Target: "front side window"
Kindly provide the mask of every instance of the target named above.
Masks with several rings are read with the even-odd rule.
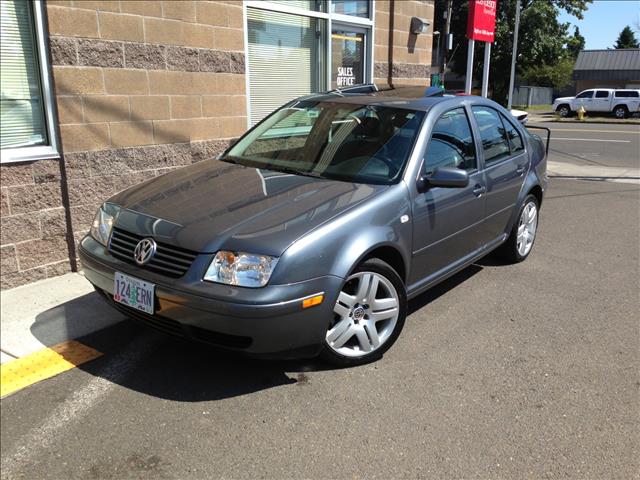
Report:
[[[0,33],[0,148],[2,152],[2,161],[12,161],[24,159],[35,159],[48,152],[51,158],[52,135],[48,128],[43,81],[48,79],[41,76],[41,62],[36,21],[35,9],[42,7],[40,3],[21,0],[1,0]]]
[[[391,184],[399,180],[424,117],[424,112],[405,109],[325,101],[296,101],[274,113],[231,148],[222,160],[256,168],[358,183]]]
[[[469,171],[477,169],[477,162],[472,134],[467,116],[463,107],[444,113],[434,126],[431,138],[427,147],[424,164],[424,173],[428,175],[437,168],[442,167],[463,169]]]
[[[595,97],[598,98],[604,99],[609,97],[609,92],[607,91],[596,91],[596,93]]]
[[[488,166],[510,156],[510,148],[509,141],[506,130],[497,111],[488,107],[474,106],[472,108],[474,116],[480,132],[484,154],[485,166]]]
[[[593,96],[593,91],[584,91],[586,92],[582,92],[576,96],[576,98],[581,99],[585,99],[592,98]]]

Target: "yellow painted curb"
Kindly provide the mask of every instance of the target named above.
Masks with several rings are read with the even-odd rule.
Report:
[[[102,353],[75,340],[69,340],[48,348],[43,349],[18,359],[0,365],[0,398],[38,382],[52,377],[102,355]]]

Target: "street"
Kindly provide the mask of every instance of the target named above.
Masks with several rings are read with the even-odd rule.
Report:
[[[569,164],[575,173],[569,178],[554,176],[542,205],[538,237],[531,256],[522,264],[505,266],[489,256],[412,301],[405,329],[397,343],[380,361],[362,367],[336,370],[314,361],[257,361],[184,342],[126,321],[78,340],[105,354],[99,358],[1,399],[2,478],[152,478],[579,478],[639,478],[640,465],[640,184],[632,175],[615,182],[574,179],[593,176],[591,168],[636,169],[640,167],[640,129],[635,125],[547,124],[553,131],[549,164]]]
[[[567,123],[552,123],[548,122],[543,125],[552,128],[551,161],[565,162],[582,166],[601,166],[619,168],[640,168],[640,125],[622,124],[589,124]]]

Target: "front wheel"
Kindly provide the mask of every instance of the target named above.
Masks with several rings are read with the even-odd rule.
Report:
[[[564,118],[568,117],[571,113],[571,109],[570,109],[569,105],[560,105],[556,110],[559,115]]]
[[[525,199],[519,212],[518,219],[505,243],[499,249],[498,253],[506,260],[512,263],[517,263],[526,259],[532,250],[537,231],[539,205],[536,197],[530,194]]]
[[[405,322],[407,303],[405,289],[402,279],[398,275],[388,264],[378,259],[369,259],[359,265],[346,280],[340,292],[334,308],[334,316],[329,325],[321,354],[324,359],[333,364],[341,366],[351,366],[363,364],[380,358],[384,352],[390,348],[399,336]]]

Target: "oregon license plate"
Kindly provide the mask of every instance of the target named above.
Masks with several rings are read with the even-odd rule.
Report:
[[[154,297],[155,285],[137,278],[126,275],[119,272],[115,272],[114,283],[114,294],[113,298],[117,302],[142,311],[149,314],[154,314]]]

